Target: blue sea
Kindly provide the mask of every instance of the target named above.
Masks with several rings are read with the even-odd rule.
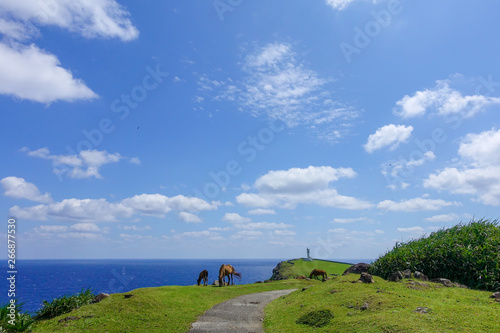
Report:
[[[217,279],[220,264],[230,264],[242,275],[241,282],[235,277],[235,284],[246,284],[265,280],[270,278],[273,270],[282,259],[192,259],[124,260],[17,260],[16,289],[16,297],[18,302],[24,302],[23,311],[33,313],[41,308],[43,300],[51,301],[56,298],[77,293],[84,289],[90,288],[95,294],[102,293],[123,293],[139,288],[172,285],[186,286],[195,284],[199,274],[202,270],[207,269],[209,273],[209,285]],[[1,265],[6,276],[0,286],[0,303],[4,304],[11,300],[8,296],[9,286],[7,267]],[[343,262],[354,263],[371,261],[355,259]]]

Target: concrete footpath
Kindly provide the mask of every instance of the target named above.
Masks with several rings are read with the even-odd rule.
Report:
[[[199,317],[197,321],[193,324],[190,333],[215,332],[226,332],[251,333],[264,332],[263,327],[264,310],[265,306],[273,300],[297,290],[298,289],[290,289],[286,290],[279,290],[243,295],[216,305]]]

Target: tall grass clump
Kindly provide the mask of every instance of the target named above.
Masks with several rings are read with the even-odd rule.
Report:
[[[50,302],[43,300],[43,307],[37,311],[34,317],[35,320],[39,320],[50,319],[63,314],[67,313],[84,305],[91,304],[95,296],[90,289],[84,291],[82,288],[81,292],[74,295],[69,296],[65,296],[58,298],[54,299]]]
[[[473,220],[466,224],[461,223],[449,229],[443,229],[432,233],[427,237],[411,240],[407,242],[398,242],[391,251],[380,257],[371,265],[370,270],[372,274],[387,278],[394,272],[408,269],[422,272],[430,278],[446,278],[452,281],[461,283],[475,289],[492,290],[500,290],[500,229],[498,220],[489,221],[482,219],[478,221]]]
[[[0,307],[0,332],[20,332],[25,331],[30,329],[32,324],[34,321],[31,316],[27,313],[23,313],[22,308],[23,303],[19,304],[16,302],[13,308],[10,302],[1,306]]]

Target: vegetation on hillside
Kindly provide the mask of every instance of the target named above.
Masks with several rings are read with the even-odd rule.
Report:
[[[404,279],[399,282],[390,282],[376,276],[373,283],[368,284],[357,282],[361,274],[351,274],[344,276],[339,276],[326,281],[312,284],[315,280],[308,281],[312,287],[297,291],[273,301],[265,308],[264,330],[269,333],[292,332],[296,333],[349,332],[405,332],[409,333],[422,332],[444,333],[453,332],[499,332],[498,316],[500,312],[500,304],[490,297],[492,292],[452,287],[448,288],[440,284],[409,279]]]
[[[274,270],[272,275],[271,280],[279,280],[299,277],[300,276],[304,276],[308,277],[313,269],[320,269],[326,271],[330,275],[334,274],[337,275],[341,275],[345,270],[351,266],[350,264],[334,262],[325,260],[315,259],[311,261],[307,261],[302,259],[296,259],[292,260],[280,262]]]
[[[473,220],[465,225],[461,223],[452,228],[440,230],[432,233],[427,237],[412,240],[402,243],[397,243],[392,250],[376,260],[370,267],[370,273],[387,279],[393,272],[406,270],[419,271],[431,278],[446,278],[452,281],[461,283],[475,289],[494,290],[500,290],[500,229],[498,221],[481,220],[477,221]]]

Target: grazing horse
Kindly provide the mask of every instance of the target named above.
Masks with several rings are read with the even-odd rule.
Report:
[[[200,272],[199,277],[197,281],[197,285],[199,286],[202,279],[203,279],[204,283],[204,286],[207,286],[208,278],[208,271],[206,270],[202,270],[204,271]]]
[[[325,280],[327,279],[327,273],[325,271],[317,269],[313,269],[313,270],[309,276],[310,279],[314,277],[322,276],[324,281]]]
[[[234,284],[233,278],[233,274],[236,275],[241,281],[241,274],[235,271],[232,265],[226,265],[222,264],[219,270],[219,286],[221,287],[225,284],[224,277],[228,276],[228,285],[232,284],[233,286]]]

